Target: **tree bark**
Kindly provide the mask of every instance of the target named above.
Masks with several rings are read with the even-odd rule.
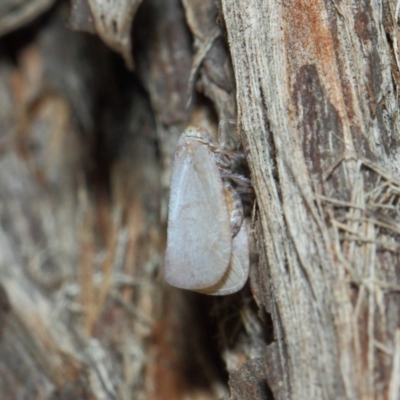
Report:
[[[0,387],[1,399],[220,399],[371,399],[394,400],[400,398],[399,259],[400,208],[398,88],[399,79],[398,8],[394,2],[340,2],[324,0],[275,1],[151,0],[83,0],[61,1],[49,9],[53,1],[7,0],[0,10]],[[244,198],[246,212],[252,223],[253,246],[249,284],[237,294],[215,299],[169,287],[162,278],[170,172],[176,143],[185,125],[200,125],[216,135],[219,120],[236,119],[237,127],[227,134],[233,147],[241,144],[248,163],[238,167],[251,178],[255,196],[251,204]]]
[[[398,72],[396,43],[398,31],[393,5],[388,2],[377,4],[363,2],[354,7],[349,4],[325,1],[259,2],[222,1],[236,81],[239,128],[249,150],[249,162],[257,198],[259,251],[265,264],[260,264],[257,302],[271,312],[282,372],[281,381],[285,388],[282,398],[321,398],[376,399],[399,398],[398,375],[395,367],[399,359],[398,336],[399,313],[398,280],[398,148],[397,89],[394,77]]]

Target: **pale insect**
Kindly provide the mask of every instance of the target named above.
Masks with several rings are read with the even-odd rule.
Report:
[[[230,176],[229,161],[219,145],[215,144],[205,130],[195,127],[188,127],[180,137],[176,150],[172,175],[169,209],[167,247],[165,257],[164,275],[167,282],[173,286],[211,295],[224,295],[236,292],[242,288],[247,280],[249,269],[249,244],[240,197],[230,184],[224,180],[223,176]]]

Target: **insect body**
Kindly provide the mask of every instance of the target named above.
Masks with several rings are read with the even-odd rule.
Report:
[[[228,170],[229,161],[219,146],[215,144],[205,130],[195,127],[188,127],[178,141],[172,174],[168,224],[168,234],[164,273],[166,281],[176,287],[213,295],[223,295],[233,293],[241,289],[247,280],[249,267],[249,244],[240,198],[231,185],[223,180],[223,172]]]

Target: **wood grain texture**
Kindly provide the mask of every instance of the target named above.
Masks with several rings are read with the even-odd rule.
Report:
[[[272,312],[276,339],[278,343],[284,392],[275,393],[276,398],[312,399],[385,399],[390,386],[398,380],[391,374],[398,358],[395,335],[399,320],[397,234],[399,225],[398,135],[399,123],[393,111],[397,96],[389,65],[397,71],[393,58],[398,52],[392,47],[383,28],[385,19],[391,16],[393,4],[359,3],[355,6],[345,2],[315,1],[300,0],[288,2],[222,1],[236,81],[239,128],[249,152],[248,159],[256,192],[258,208],[260,250],[265,253],[265,262],[259,265],[261,281],[252,284],[260,287],[257,292],[270,294],[268,301],[261,295],[258,301]]]
[[[70,26],[96,35],[68,30],[69,2],[30,1],[0,0],[0,266],[0,392],[3,399],[140,399],[162,400],[361,399],[396,400],[400,398],[399,198],[400,194],[398,92],[400,87],[399,6],[395,1],[269,0],[177,0],[115,1],[73,0]],[[177,140],[188,124],[202,126],[215,138],[220,119],[236,119],[237,125],[226,125],[227,146],[235,150],[241,141],[249,166],[238,158],[235,172],[251,177],[256,203],[243,195],[244,214],[250,225],[250,284],[232,296],[205,296],[171,288],[162,278],[171,169]]]

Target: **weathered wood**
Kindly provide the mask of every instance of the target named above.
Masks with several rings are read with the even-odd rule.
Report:
[[[131,40],[131,32],[132,22],[137,9],[142,0],[115,0],[112,2],[101,0],[88,0],[96,32],[106,44],[123,56],[129,68],[133,68],[133,64]]]
[[[395,337],[399,325],[398,276],[399,187],[398,172],[398,141],[397,94],[391,73],[398,74],[397,48],[391,46],[384,28],[386,19],[393,42],[398,36],[391,3],[360,3],[356,5],[328,1],[258,2],[226,1],[222,1],[236,81],[239,127],[249,152],[248,158],[256,194],[261,225],[258,234],[260,252],[265,253],[265,264],[260,264],[260,281],[251,283],[260,287],[258,303],[272,312],[276,339],[278,343],[284,392],[274,396],[284,399],[375,399],[398,398],[398,389],[389,394],[399,381],[393,370],[399,356]],[[262,294],[269,293],[268,301]]]
[[[0,40],[0,387],[1,398],[54,399],[241,399],[400,399],[399,269],[400,197],[398,93],[399,69],[397,5],[389,1],[354,4],[324,0],[275,1],[203,0],[118,0],[73,0],[70,9],[62,1],[41,20],[18,31],[52,3],[39,0],[28,2],[36,11],[26,14],[28,1],[8,0],[0,8],[0,34],[11,9],[30,17],[6,26],[10,34]],[[246,203],[249,216],[253,212],[254,245],[249,285],[236,295],[215,299],[171,288],[161,279],[170,170],[177,139],[186,124],[199,124],[215,135],[219,119],[237,119],[237,130],[247,158],[255,194],[255,208]],[[233,145],[239,140],[227,129]]]

